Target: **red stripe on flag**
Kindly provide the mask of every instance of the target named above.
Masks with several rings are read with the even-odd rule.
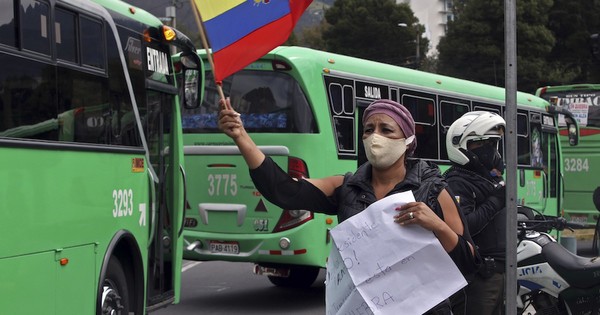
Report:
[[[299,19],[306,9],[311,3],[314,0],[289,0],[290,4],[290,13],[292,20],[292,24],[296,24]]]

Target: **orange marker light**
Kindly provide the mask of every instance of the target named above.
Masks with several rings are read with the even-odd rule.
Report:
[[[333,223],[333,219],[329,218],[326,218],[326,224],[332,224]]]
[[[143,38],[145,42],[149,42],[148,43],[152,41],[152,39],[150,35],[149,30],[145,29],[147,30],[144,30],[143,34]]]
[[[129,7],[129,11],[131,14],[135,14],[136,12],[135,8],[133,7]]]
[[[162,28],[164,38],[168,41],[171,41],[175,39],[176,38],[176,34],[174,30],[172,28],[163,25]]]
[[[69,263],[69,259],[67,258],[61,258],[59,261],[60,265],[63,266],[67,265]]]

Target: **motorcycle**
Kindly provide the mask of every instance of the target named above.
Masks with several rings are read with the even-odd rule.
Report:
[[[534,209],[519,205],[518,214],[517,280],[519,286],[517,299],[518,314],[530,314],[585,315],[600,314],[600,257],[583,257],[572,253],[558,243],[549,232],[570,229],[587,228],[586,224],[568,222],[562,217],[555,217],[536,214]]]

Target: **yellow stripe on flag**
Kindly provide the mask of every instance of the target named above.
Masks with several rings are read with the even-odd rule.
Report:
[[[207,21],[243,3],[250,0],[193,0],[195,3],[201,16],[203,21]]]

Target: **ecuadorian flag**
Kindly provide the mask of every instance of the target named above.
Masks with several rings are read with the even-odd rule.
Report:
[[[295,25],[312,0],[192,0],[200,15],[207,39],[211,47],[214,64],[213,70],[216,81],[220,81],[258,59],[277,46],[285,42],[293,30]]]

